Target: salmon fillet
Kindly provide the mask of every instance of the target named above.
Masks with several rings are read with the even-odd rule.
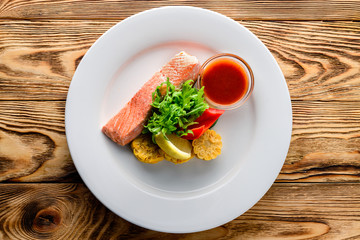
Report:
[[[200,68],[200,64],[197,58],[184,52],[181,52],[176,55],[144,84],[127,104],[113,117],[112,117],[102,129],[103,133],[115,142],[123,146],[129,143],[141,133],[144,127],[144,125],[151,111],[152,95],[158,85],[166,81],[168,76],[170,83],[176,86],[181,86],[186,81],[190,79],[196,79]]]

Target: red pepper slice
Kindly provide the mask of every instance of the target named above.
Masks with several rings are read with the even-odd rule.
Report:
[[[200,116],[194,121],[199,123],[192,125],[187,129],[194,131],[192,132],[195,134],[188,134],[182,137],[189,140],[193,140],[198,138],[215,123],[218,118],[226,111],[222,110],[213,108],[208,108],[203,112],[201,116]]]
[[[189,140],[193,140],[199,138],[206,130],[204,125],[199,126],[201,127],[193,128],[189,129],[192,130],[193,134],[189,133],[186,135],[182,136],[182,138]]]
[[[189,127],[197,127],[201,125],[205,125],[205,127],[210,128],[215,122],[225,111],[226,110],[222,110],[213,108],[209,108],[205,110],[202,115],[195,120],[195,122],[199,122]]]

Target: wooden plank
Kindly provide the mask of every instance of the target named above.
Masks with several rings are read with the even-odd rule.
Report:
[[[104,31],[115,23],[110,23],[105,27],[98,22],[94,23],[90,22],[40,22],[34,23],[27,21],[0,21],[0,99],[29,99],[42,100],[46,99],[51,100],[61,99],[62,100],[66,99],[67,91],[76,67],[87,50]]]
[[[280,66],[287,81],[292,100],[360,100],[360,94],[354,89],[360,89],[360,22],[354,23],[342,22],[246,22],[243,24],[256,34],[260,38],[273,54]]]
[[[360,100],[360,22],[256,22],[247,21],[242,23],[257,35],[271,51],[281,67],[287,81],[292,99],[309,100]],[[68,88],[77,65],[87,50],[99,36],[116,23],[115,21],[42,21],[38,22],[24,21],[10,21],[2,20],[0,24],[0,100],[65,100]]]
[[[360,190],[360,183],[352,184],[340,184],[336,183],[320,184],[295,184],[285,183],[283,184],[275,183],[264,197],[254,207],[231,223],[235,225],[231,228],[234,232],[233,236],[237,237],[237,231],[240,231],[244,239],[349,239],[358,239],[360,236],[359,199],[358,194]]]
[[[293,129],[290,147],[285,163],[277,180],[278,181],[324,182],[345,181],[359,181],[360,179],[360,113],[360,102],[335,102],[337,101],[325,102],[292,101],[293,117]]]
[[[359,150],[360,142],[360,102],[314,101],[293,101],[293,130],[291,144],[286,161],[277,181],[321,182],[346,181],[360,181],[360,154]],[[65,101],[0,101],[0,154],[1,162],[0,181],[36,182],[41,181],[79,181],[67,147],[64,125],[64,115]]]
[[[33,0],[29,1],[23,0],[17,1],[3,0],[0,6],[0,18],[35,19],[123,19],[138,12],[157,7],[166,6],[179,6],[179,5],[200,7],[219,12],[237,20],[241,19],[252,20],[360,20],[360,5],[358,1],[354,0],[336,0],[324,1],[326,0],[306,1],[270,1],[248,0],[227,0],[219,2],[214,0],[208,1],[192,1],[188,0],[178,1],[173,1],[169,0],[163,1],[152,1],[140,0],[134,1],[112,0],[103,1],[69,0],[52,1],[48,0]]]
[[[42,181],[81,181],[76,171],[68,149],[65,133],[64,118],[65,102],[57,102],[53,101],[49,102],[14,101],[8,102],[0,100],[0,181],[11,179],[14,181],[29,181],[33,182]]]
[[[108,210],[94,197],[83,184],[21,184],[0,184],[0,198],[1,220],[0,233],[2,239],[130,239],[177,239],[181,240],[212,239],[312,239],[360,239],[360,204],[359,200],[360,190],[360,183],[338,184],[305,184],[275,183],[264,197],[252,208],[243,215],[224,225],[205,231],[189,234],[172,234],[158,232],[139,227],[124,220]]]

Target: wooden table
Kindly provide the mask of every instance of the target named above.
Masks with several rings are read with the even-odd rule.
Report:
[[[0,5],[0,180],[0,239],[226,239],[360,239],[360,21],[360,1],[339,0],[325,1],[254,1],[240,0],[210,1],[99,1],[1,0]],[[292,100],[293,114],[293,129],[291,143],[285,164],[276,181],[268,192],[254,207],[238,218],[222,226],[203,232],[177,235],[151,231],[134,225],[120,218],[105,208],[90,192],[77,174],[68,150],[64,128],[65,101],[69,85],[77,65],[85,53],[98,37],[116,23],[137,12],[151,8],[166,5],[191,5],[218,11],[240,22],[258,36],[270,50],[278,62],[286,78]]]

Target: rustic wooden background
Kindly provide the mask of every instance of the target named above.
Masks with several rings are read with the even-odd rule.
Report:
[[[360,239],[360,1],[353,0],[309,1],[304,0],[280,1],[233,0],[219,1],[137,1],[33,0],[0,0],[0,239],[183,239]],[[64,111],[67,91],[77,65],[87,50],[102,33],[121,20],[140,11],[166,5],[188,5],[206,8],[222,13],[238,21],[257,35],[270,50],[280,65],[288,84],[293,106],[293,130],[290,148],[284,167],[269,192],[251,209],[243,215],[225,225],[207,231],[190,234],[169,234],[152,231],[134,225],[118,217],[105,208],[88,190],[76,172],[68,150],[64,128]]]

